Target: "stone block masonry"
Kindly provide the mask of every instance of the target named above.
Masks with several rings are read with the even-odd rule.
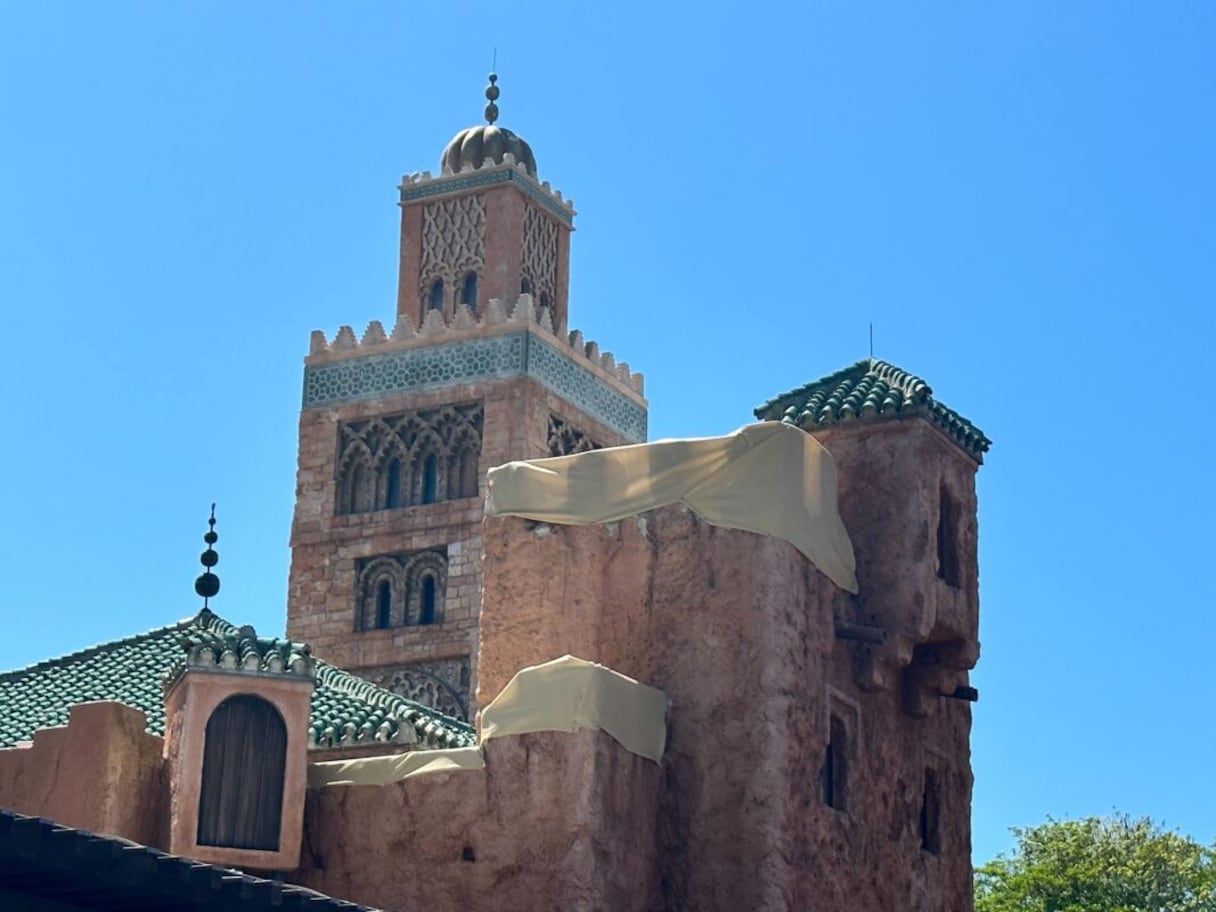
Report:
[[[681,506],[670,506],[616,523],[587,526],[541,526],[514,518],[488,517],[484,526],[485,596],[482,610],[479,689],[483,703],[520,667],[571,653],[606,665],[668,693],[671,703],[657,830],[663,909],[819,909],[834,912],[970,910],[970,706],[965,702],[938,697],[921,717],[906,712],[899,686],[867,691],[854,678],[858,645],[835,637],[835,620],[851,612],[855,598],[832,584],[786,541],[708,525]],[[826,777],[829,750],[835,761],[830,794]]]
[[[508,315],[496,299],[478,320],[463,306],[449,323],[433,310],[418,330],[403,316],[390,336],[374,321],[359,341],[347,326],[330,341],[317,332],[306,363],[288,601],[288,636],[311,644],[319,657],[387,684],[438,671],[437,687],[464,681],[457,699],[471,717],[476,712],[477,642],[482,593],[481,575],[484,478],[490,467],[512,460],[551,456],[554,422],[599,445],[610,446],[643,441],[646,433],[646,409],[641,376],[574,332],[562,339],[550,329],[545,311],[537,313],[530,295],[519,295]],[[342,428],[358,425],[362,438],[378,432],[366,423],[388,417],[385,432],[407,425],[393,416],[425,415],[447,407],[481,415],[476,492],[449,500],[387,507],[383,480],[366,482],[380,493],[360,501],[372,508],[352,510],[339,456]],[[447,562],[443,607],[436,623],[375,627],[360,620],[359,570],[378,557],[445,550]],[[368,472],[384,470],[368,463]]]

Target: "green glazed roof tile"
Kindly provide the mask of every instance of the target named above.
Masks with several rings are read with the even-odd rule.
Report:
[[[84,650],[23,669],[0,674],[0,748],[32,739],[35,730],[67,724],[70,706],[92,700],[115,700],[145,712],[149,733],[164,735],[164,683],[188,664],[239,667],[264,673],[312,673],[317,683],[311,699],[310,746],[341,747],[407,740],[410,728],[421,746],[436,748],[459,747],[476,743],[472,726],[383,689],[323,661],[312,659],[307,646],[282,639],[258,638],[251,627],[238,628],[204,608],[198,615],[173,625]]]
[[[837,372],[775,397],[757,407],[754,413],[759,420],[778,420],[809,430],[837,423],[858,420],[876,420],[918,415],[927,418],[964,449],[980,461],[992,442],[974,424],[933,398],[932,390],[924,380],[887,362],[869,358]]]

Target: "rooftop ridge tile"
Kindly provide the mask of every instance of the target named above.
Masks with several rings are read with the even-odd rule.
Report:
[[[891,419],[907,415],[919,415],[925,417],[962,448],[980,461],[991,444],[990,439],[970,421],[934,398],[932,388],[924,379],[889,362],[870,357],[776,396],[757,406],[753,413],[759,420],[779,420],[808,430],[845,421]]]
[[[93,645],[64,655],[48,659],[20,668],[0,672],[0,683],[48,668],[61,667],[106,651],[112,651],[117,647],[124,646],[187,629],[196,622],[197,615],[180,620],[173,624],[132,635],[116,640]]]
[[[399,741],[403,725],[412,729],[418,743],[433,747],[465,746],[476,742],[472,726],[372,684],[343,669],[312,658],[307,645],[279,637],[257,637],[252,628],[240,628],[205,608],[194,616],[161,628],[93,646],[0,675],[0,748],[30,739],[38,729],[66,724],[71,705],[92,700],[115,700],[145,712],[148,732],[162,736],[164,729],[163,683],[181,671],[194,644],[233,650],[243,662],[255,651],[259,654],[259,670],[279,670],[268,659],[280,656],[283,666],[290,667],[297,657],[305,659],[316,679],[309,719],[310,741],[322,747]]]

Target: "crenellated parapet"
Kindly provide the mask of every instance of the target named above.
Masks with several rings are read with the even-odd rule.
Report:
[[[429,310],[419,327],[403,314],[389,332],[380,321],[371,321],[360,336],[349,326],[342,326],[332,338],[314,330],[305,368],[304,409],[400,393],[523,375],[532,377],[632,441],[644,441],[646,434],[646,406],[643,377],[609,352],[601,352],[596,342],[585,342],[580,332],[556,333],[547,308],[537,308],[531,294],[522,294],[508,304],[496,298],[490,300],[483,314],[476,316],[463,304],[448,321],[439,310]]]
[[[631,370],[627,362],[617,361],[611,352],[601,352],[598,343],[584,341],[581,331],[572,331],[562,337],[555,333],[547,308],[537,308],[531,294],[522,294],[507,308],[499,298],[491,299],[483,317],[475,317],[467,306],[458,306],[453,320],[447,321],[439,310],[429,310],[421,326],[415,327],[407,315],[400,315],[390,333],[386,332],[381,320],[371,320],[359,337],[352,326],[342,325],[331,340],[320,330],[313,330],[307,364],[325,363],[351,356],[359,356],[423,344],[433,344],[468,337],[496,327],[513,328],[522,325],[540,331],[563,347],[569,354],[608,378],[619,382],[640,396],[644,393],[644,374]]]
[[[467,162],[459,172],[446,172],[437,177],[426,171],[405,175],[399,188],[401,204],[499,184],[512,183],[549,212],[568,225],[572,224],[576,214],[572,200],[564,198],[561,192],[552,188],[547,181],[539,181],[528,174],[526,167],[509,152],[504,154],[502,164],[487,157],[479,168]]]

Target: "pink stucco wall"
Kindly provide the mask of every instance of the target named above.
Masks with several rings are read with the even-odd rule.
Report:
[[[661,908],[655,815],[663,772],[658,764],[628,752],[601,731],[576,733],[543,732],[493,739],[484,745],[485,769],[426,774],[383,786],[333,786],[308,792],[303,866],[289,878],[327,893],[392,910],[428,909],[437,912],[465,912],[524,909],[646,911]]]
[[[586,527],[549,527],[514,519],[488,518],[485,527],[485,585],[480,662],[483,703],[516,668],[568,652],[597,661],[665,691],[671,697],[670,738],[658,802],[657,853],[663,908],[678,909],[966,910],[970,909],[969,768],[969,705],[935,697],[922,718],[906,713],[902,671],[893,672],[888,686],[865,690],[857,683],[858,645],[835,637],[833,620],[852,616],[856,600],[831,584],[790,545],[777,539],[710,526],[676,505],[614,524]],[[819,780],[832,713],[849,728],[849,796],[844,812],[824,805]],[[939,852],[922,849],[919,819],[927,768],[938,778],[941,801]]]
[[[0,806],[31,816],[43,816],[65,825],[115,835],[160,848],[167,846],[166,781],[161,738],[147,734],[145,714],[115,701],[77,704],[70,710],[69,725],[37,731],[30,746],[0,750]]]

